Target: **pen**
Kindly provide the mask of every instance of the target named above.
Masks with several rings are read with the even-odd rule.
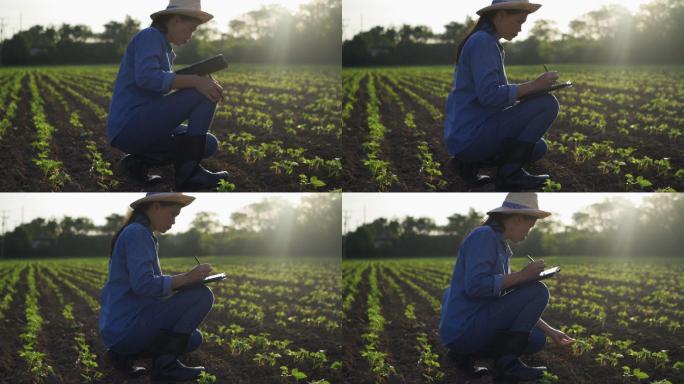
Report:
[[[195,260],[196,260],[198,265],[201,264],[198,258],[196,257],[198,256],[194,256]]]
[[[535,262],[535,261],[531,256],[527,255],[527,257],[531,262]]]
[[[548,69],[544,63],[543,66],[546,72],[549,72]]]

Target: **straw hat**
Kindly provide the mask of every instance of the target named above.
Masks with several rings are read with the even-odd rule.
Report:
[[[530,3],[529,0],[493,0],[491,5],[481,9],[476,13],[481,16],[483,14],[489,11],[504,10],[521,10],[526,11],[530,13],[536,12],[541,6],[541,4]]]
[[[194,201],[195,197],[185,195],[181,193],[169,192],[148,192],[145,197],[137,200],[130,204],[131,209],[135,209],[139,205],[144,203],[153,202],[171,202],[180,204],[184,207],[188,205]]]
[[[489,215],[493,213],[516,214],[520,214],[542,218],[549,217],[551,213],[538,209],[538,199],[536,193],[509,193],[506,197],[501,207],[492,210],[486,213]]]
[[[153,20],[162,15],[167,14],[175,14],[193,17],[199,19],[202,23],[206,23],[215,16],[201,10],[201,0],[170,0],[169,5],[163,10],[154,13],[150,15]]]

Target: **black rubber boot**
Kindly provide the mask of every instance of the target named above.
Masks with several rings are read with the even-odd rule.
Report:
[[[147,374],[147,368],[139,366],[134,366],[134,361],[136,356],[130,355],[123,355],[116,352],[112,350],[107,350],[107,356],[112,363],[116,369],[124,374],[129,378],[136,378]]]
[[[529,367],[522,362],[519,358],[524,352],[527,347],[530,332],[497,331],[495,346],[498,355],[495,359],[493,375],[495,382],[506,382],[531,381],[540,379],[547,367]]]
[[[162,176],[155,174],[149,174],[149,168],[154,165],[150,164],[149,159],[147,159],[145,155],[126,154],[120,161],[121,167],[129,177],[137,182],[152,184],[158,183],[162,181]]]
[[[177,382],[194,380],[206,369],[202,366],[192,367],[185,366],[176,358],[186,351],[190,334],[178,333],[167,331],[162,331],[162,335],[158,339],[157,345],[155,347],[151,380],[154,382]]]
[[[184,191],[211,188],[215,188],[220,180],[227,180],[229,177],[229,173],[225,171],[217,172],[211,172],[202,167],[200,163],[204,155],[206,140],[205,136],[191,136],[182,135],[174,137],[175,179],[175,187],[176,191]]]
[[[546,174],[542,175],[532,175],[522,168],[523,164],[530,158],[535,143],[531,143],[514,140],[508,140],[509,142],[504,144],[504,148],[508,149],[501,160],[501,165],[497,173],[496,186],[496,191],[516,192],[530,190],[539,190],[550,177]]]
[[[479,173],[479,164],[463,162],[455,158],[451,158],[450,161],[453,168],[458,171],[460,177],[470,184],[477,186],[483,186],[491,182],[492,182],[492,178],[487,175]]]
[[[482,377],[489,374],[489,370],[485,367],[479,366],[474,366],[474,357],[471,355],[467,355],[459,354],[451,350],[448,353],[449,359],[454,362],[458,369],[462,371],[468,379],[474,379]]]

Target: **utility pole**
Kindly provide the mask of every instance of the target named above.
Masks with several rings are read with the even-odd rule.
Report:
[[[347,247],[347,238],[349,231],[349,227],[351,216],[349,210],[344,210],[343,213],[343,227],[342,248],[342,258],[344,259],[346,255]]]
[[[6,25],[5,18],[0,18],[0,42],[4,41],[4,29]]]
[[[2,230],[2,240],[0,243],[0,259],[4,259],[4,248],[5,244],[6,228],[6,221],[8,217],[7,215],[7,211],[3,209],[1,216],[0,215]]]
[[[0,18],[0,59],[2,56],[2,52],[4,45],[4,29],[6,24],[5,22],[5,18]]]

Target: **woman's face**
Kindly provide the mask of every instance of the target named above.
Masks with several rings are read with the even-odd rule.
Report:
[[[185,20],[179,16],[175,16],[168,21],[167,26],[168,33],[166,34],[168,41],[176,45],[182,45],[190,42],[193,33],[201,23],[195,20]]]
[[[527,13],[508,13],[505,11],[498,11],[493,20],[493,21],[499,38],[503,38],[509,41],[516,37],[521,30],[521,27],[525,22],[527,18]]]
[[[148,211],[147,214],[150,219],[153,231],[161,233],[167,232],[175,223],[175,218],[180,213],[181,207],[177,205],[171,205],[165,206],[155,202],[151,206]]]
[[[516,214],[508,219],[505,223],[505,234],[506,238],[507,238],[515,243],[522,241],[528,236],[529,232],[534,226],[536,223],[536,218],[531,216],[521,215]]]

